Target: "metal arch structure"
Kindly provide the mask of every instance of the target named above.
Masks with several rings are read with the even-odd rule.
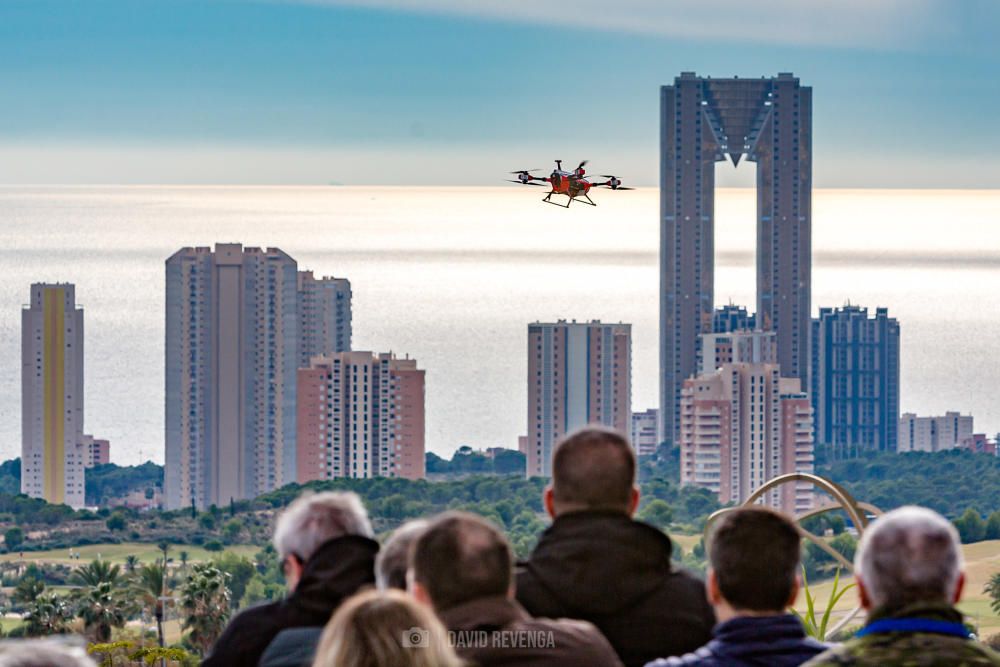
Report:
[[[880,516],[883,511],[869,503],[857,501],[846,489],[831,480],[809,473],[789,473],[771,479],[756,490],[739,506],[720,509],[710,515],[707,519],[703,535],[703,542],[707,553],[711,527],[718,518],[741,507],[753,505],[769,491],[788,483],[807,482],[830,495],[837,502],[813,509],[793,517],[797,530],[803,538],[807,539],[828,554],[853,575],[854,571],[853,564],[821,538],[802,527],[801,522],[806,519],[832,511],[843,510],[852,521],[860,537],[868,526],[868,515]],[[861,607],[857,606],[830,630],[828,635],[836,632],[845,626],[861,611]]]

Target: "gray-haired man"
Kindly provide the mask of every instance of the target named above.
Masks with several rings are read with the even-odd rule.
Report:
[[[232,620],[203,663],[206,667],[245,665],[289,665],[308,664],[320,631],[343,600],[365,586],[374,584],[374,562],[379,546],[374,540],[372,528],[364,507],[356,494],[328,492],[301,495],[278,517],[273,540],[284,569],[289,595],[281,601],[254,607],[241,613]],[[282,633],[266,656],[261,657],[278,634]]]
[[[964,582],[963,561],[957,532],[950,522],[931,510],[919,507],[902,507],[881,517],[864,533],[855,557],[855,571],[861,604],[868,613],[867,623],[855,637],[807,662],[806,667],[838,666],[867,667],[915,666],[926,667],[1000,666],[1000,656],[973,640],[962,622],[962,614],[953,607],[960,598]]]

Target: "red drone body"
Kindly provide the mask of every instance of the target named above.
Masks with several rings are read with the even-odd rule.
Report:
[[[510,172],[517,176],[517,180],[507,179],[511,182],[541,187],[545,183],[549,184],[551,190],[541,201],[567,208],[573,201],[579,199],[583,203],[596,206],[587,193],[593,187],[607,187],[613,190],[629,190],[633,189],[621,185],[622,181],[614,175],[600,175],[608,180],[601,182],[591,182],[586,175],[584,167],[588,160],[583,160],[574,171],[564,171],[561,166],[561,160],[555,160],[556,167],[548,177],[535,176],[529,173],[535,169]],[[555,193],[567,196],[567,201],[565,205],[554,202],[550,199]]]

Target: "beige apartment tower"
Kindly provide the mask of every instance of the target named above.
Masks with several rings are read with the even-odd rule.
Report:
[[[164,486],[166,507],[226,505],[232,500],[251,498],[292,482],[296,472],[295,422],[296,378],[300,350],[297,263],[280,249],[246,247],[233,243],[220,243],[214,247],[183,248],[166,261],[166,446]]]
[[[83,434],[84,346],[83,310],[76,306],[74,284],[37,284],[31,285],[30,304],[22,312],[22,493],[56,504],[66,504],[75,508],[82,508],[85,502]]]
[[[565,435],[585,425],[595,423],[615,428],[627,435],[631,425],[631,324],[603,324],[599,321],[579,323],[562,320],[555,323],[536,323],[528,325],[528,416],[526,446],[527,476],[551,476],[553,446]]]

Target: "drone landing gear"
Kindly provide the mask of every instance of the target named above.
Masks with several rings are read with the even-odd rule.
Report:
[[[566,195],[568,198],[566,204],[560,204],[550,199],[553,194],[563,194],[552,191],[545,196],[542,201],[554,205],[565,208],[569,208],[570,204],[574,201],[578,201],[596,207],[596,203],[591,200],[587,194],[583,194],[573,197]]]

